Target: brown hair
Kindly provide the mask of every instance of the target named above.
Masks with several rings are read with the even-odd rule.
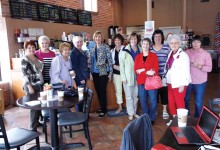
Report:
[[[24,44],[24,49],[28,49],[26,48],[30,45],[35,47],[36,50],[36,45],[34,41],[30,40],[31,41],[25,41]]]
[[[136,37],[137,39],[137,44],[140,44],[138,43],[142,40],[141,39],[140,35],[135,32],[132,32],[129,37],[128,39],[130,42],[131,38],[132,37]]]
[[[71,49],[71,45],[69,43],[65,42],[64,42],[60,44],[59,49],[60,53],[62,53],[64,47],[67,47]]]

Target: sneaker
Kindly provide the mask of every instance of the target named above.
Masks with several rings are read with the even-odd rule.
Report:
[[[100,113],[98,116],[98,118],[102,118],[107,114],[105,113]]]
[[[172,120],[171,120],[165,125],[169,126],[170,126],[170,125],[172,122]]]
[[[164,119],[169,119],[169,114],[167,112],[163,112],[162,117]]]
[[[101,113],[102,111],[100,108],[97,112],[96,110],[96,113]]]
[[[129,115],[128,118],[131,122],[133,119],[133,115]]]
[[[140,116],[136,114],[134,116],[135,118],[139,118]]]

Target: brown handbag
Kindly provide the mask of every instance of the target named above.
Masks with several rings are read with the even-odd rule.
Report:
[[[152,75],[154,76],[147,76],[145,82],[145,90],[153,90],[158,89],[162,87],[162,82],[160,76],[156,75]]]

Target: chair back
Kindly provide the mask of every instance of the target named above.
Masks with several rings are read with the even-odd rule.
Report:
[[[220,102],[220,98],[215,98],[210,100],[209,101],[209,107],[211,111],[212,109],[212,111],[220,113],[220,106],[219,108]]]
[[[4,90],[0,89],[0,114],[4,115],[4,100],[3,91]]]
[[[5,144],[5,149],[8,150],[10,149],[10,146],[8,141],[7,134],[5,128],[2,114],[0,114],[0,139],[3,139]]]
[[[145,114],[136,119],[129,124],[127,126],[124,130],[123,136],[121,145],[120,150],[151,150],[152,146],[154,145],[154,141],[152,128],[151,121],[148,115],[146,114]]]
[[[86,115],[86,119],[88,120],[90,110],[93,96],[93,91],[91,89],[87,88],[86,91],[87,89],[86,95],[86,99],[84,103],[83,111]]]

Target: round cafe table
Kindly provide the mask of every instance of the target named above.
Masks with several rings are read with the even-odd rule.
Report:
[[[28,104],[27,102],[32,102],[30,101],[36,102],[38,101],[39,93],[34,93],[36,94],[32,94],[24,96],[18,99],[16,103],[17,103],[17,105],[23,108],[37,110],[47,110],[49,111],[50,123],[51,144],[51,146],[52,150],[59,150],[59,138],[58,134],[57,115],[57,110],[61,108],[67,108],[72,107],[79,104],[84,102],[85,96],[86,95],[84,92],[84,96],[83,98],[79,100],[78,95],[74,96],[64,96],[64,100],[62,101],[58,101],[57,97],[52,100],[45,100],[45,102],[42,101],[42,102],[35,105],[30,105],[31,103]]]

